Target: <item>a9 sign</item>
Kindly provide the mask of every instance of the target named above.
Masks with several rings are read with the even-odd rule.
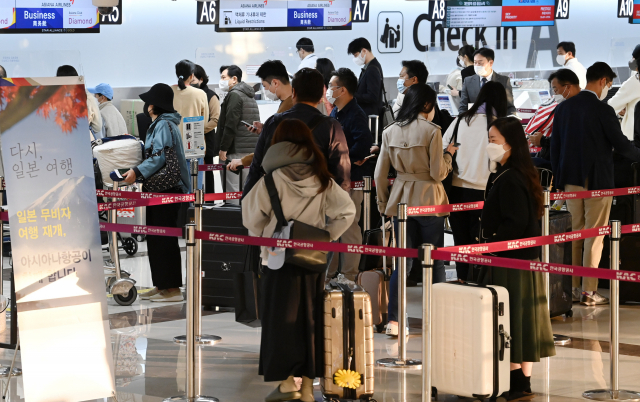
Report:
[[[569,0],[556,0],[555,5],[555,18],[556,20],[563,19],[569,19],[569,12],[570,4]]]

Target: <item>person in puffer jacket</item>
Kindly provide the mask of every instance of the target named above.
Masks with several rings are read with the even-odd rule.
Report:
[[[227,93],[222,103],[218,127],[217,137],[220,145],[219,150],[220,164],[228,160],[239,159],[253,152],[259,137],[251,132],[241,121],[251,124],[255,121],[260,121],[260,117],[257,103],[254,98],[256,92],[250,85],[242,81],[242,70],[236,65],[220,67],[221,79],[219,85],[221,91]],[[226,192],[235,192],[239,191],[239,176],[234,174],[226,174],[227,185]]]

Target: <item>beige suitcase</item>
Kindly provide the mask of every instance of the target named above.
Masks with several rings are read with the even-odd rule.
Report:
[[[326,401],[342,399],[370,401],[374,392],[374,358],[373,329],[371,311],[371,302],[369,294],[359,286],[342,284],[329,284],[326,289],[324,303],[325,320],[324,324],[325,334],[325,373],[321,380],[321,388]],[[333,379],[337,371],[346,369],[354,371],[360,374],[360,384],[356,389],[339,387]]]

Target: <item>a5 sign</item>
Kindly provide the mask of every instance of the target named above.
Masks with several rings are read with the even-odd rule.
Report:
[[[555,0],[555,19],[558,20],[565,19],[569,19],[570,0]]]
[[[629,18],[633,16],[634,2],[633,0],[618,0],[617,17],[620,18]]]
[[[99,21],[101,25],[122,25],[122,0],[119,0],[118,5],[114,9],[112,13],[107,15],[100,15],[100,21]]]
[[[197,24],[213,25],[218,24],[218,14],[217,1],[197,1]]]

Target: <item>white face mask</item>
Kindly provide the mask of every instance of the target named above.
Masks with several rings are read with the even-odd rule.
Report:
[[[276,92],[271,92],[271,90],[269,90],[275,86],[272,84],[270,85],[270,89],[265,89],[265,94],[268,100],[274,101],[279,100],[278,96],[277,95],[277,90],[276,88]]]
[[[599,98],[602,101],[604,101],[606,98],[610,89],[611,88],[607,85],[604,87]]]
[[[353,60],[353,61],[357,66],[361,67],[365,65],[365,56],[364,51],[361,51],[358,57],[354,57]]]
[[[488,76],[488,72],[485,65],[481,66],[474,66],[474,70],[476,74],[482,77],[484,77]]]
[[[504,149],[504,144],[501,144],[489,143],[486,148],[487,153],[491,162],[493,162],[497,163],[501,162],[503,158],[507,151],[507,150]]]
[[[229,90],[229,80],[222,80],[222,78],[219,82],[219,86],[220,90],[224,92],[228,92]]]
[[[566,55],[557,55],[556,61],[558,61],[556,62],[562,66],[565,65],[566,61]]]
[[[399,94],[402,94],[406,89],[406,87],[404,85],[405,80],[401,78],[399,78],[397,82],[397,87]]]
[[[566,88],[565,90],[562,94],[559,94],[553,95],[553,97],[558,104],[562,102],[566,99],[564,95],[565,91],[566,93]]]
[[[341,95],[336,98],[333,97],[333,89],[329,88],[326,92],[326,98],[329,103],[333,105],[335,102]]]

